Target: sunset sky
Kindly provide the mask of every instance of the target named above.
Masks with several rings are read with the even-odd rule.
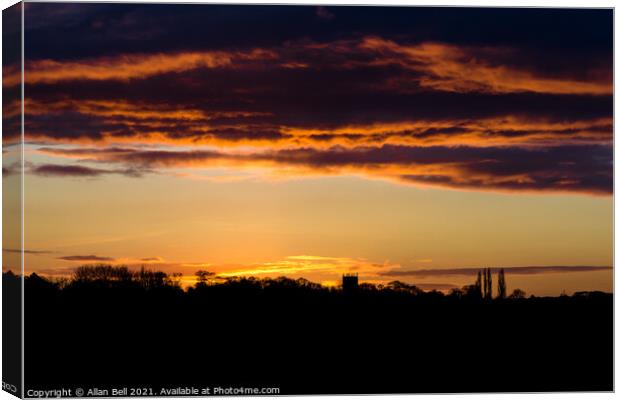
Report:
[[[291,276],[335,285],[343,272],[358,272],[362,281],[381,283],[398,279],[428,289],[445,290],[473,282],[477,267],[505,267],[509,292],[517,287],[538,295],[585,290],[612,291],[613,129],[612,10],[402,8],[352,7],[26,3],[25,12],[25,259],[26,271],[61,276],[79,265],[100,262],[150,267],[189,276],[201,268],[224,275]],[[19,101],[4,106],[4,143],[19,136]],[[19,65],[4,65],[4,90],[19,91]],[[17,244],[4,243],[4,269],[15,268]],[[5,183],[19,177],[4,169]]]

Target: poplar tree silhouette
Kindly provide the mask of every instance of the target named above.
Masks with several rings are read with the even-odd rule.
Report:
[[[489,268],[487,269],[488,277],[488,286],[489,284],[488,291],[488,299],[491,300],[492,298],[492,279],[491,268]]]
[[[498,299],[505,299],[506,297],[506,285],[503,267],[499,272],[498,275]]]
[[[479,270],[477,275],[477,279],[475,283],[475,292],[481,299],[482,297],[482,281],[481,283],[482,278],[482,274],[480,270]]]
[[[483,280],[483,298],[486,300],[491,300],[492,296],[492,282],[491,269],[487,268],[482,270]]]

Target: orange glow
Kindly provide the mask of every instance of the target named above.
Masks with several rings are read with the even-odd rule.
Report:
[[[263,263],[246,267],[242,267],[217,274],[222,277],[257,275],[275,276],[322,272],[328,272],[336,275],[352,271],[358,271],[375,275],[376,269],[385,267],[387,265],[381,264],[371,263],[363,259],[344,258],[313,256],[301,255],[303,256],[291,256],[279,261]]]

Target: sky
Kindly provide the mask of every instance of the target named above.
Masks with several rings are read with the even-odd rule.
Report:
[[[343,273],[357,272],[363,282],[384,283],[398,279],[428,290],[448,290],[473,282],[477,268],[506,268],[508,291],[518,287],[531,294],[550,295],[583,290],[612,290],[613,133],[612,10],[274,6],[26,3],[25,10],[25,271],[63,276],[79,265],[103,262],[181,272],[189,279],[198,268],[213,271],[223,276],[245,275],[302,277],[328,285],[337,285]],[[5,105],[3,125],[5,144],[19,138],[19,101]],[[3,90],[10,95],[19,92],[19,64],[4,64]],[[16,246],[7,244],[3,252],[5,270],[17,262]],[[20,177],[14,167],[3,163],[5,185]]]

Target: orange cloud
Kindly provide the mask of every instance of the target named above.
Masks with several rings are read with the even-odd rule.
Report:
[[[569,121],[538,118],[529,118],[513,115],[499,117],[471,119],[425,119],[353,124],[328,127],[297,126],[278,123],[275,113],[239,109],[209,111],[181,105],[158,104],[117,100],[63,100],[43,102],[28,99],[25,104],[28,137],[57,142],[150,143],[188,145],[205,144],[219,146],[264,146],[275,147],[306,146],[325,148],[335,145],[350,147],[365,145],[400,144],[423,146],[444,145],[492,146],[513,145],[546,145],[574,143],[578,144],[610,142],[612,137],[613,118]],[[35,122],[32,117],[57,116],[60,124],[54,124],[54,130],[61,129],[64,113],[78,113],[91,121],[101,121],[99,125],[81,135],[72,133],[72,129],[81,129],[71,125],[67,125],[65,135],[50,134],[47,122],[50,118],[43,118],[44,125]]]
[[[269,60],[277,58],[277,54],[270,50],[254,49],[246,52],[213,51],[170,53],[140,54],[126,54],[118,56],[104,57],[74,61],[38,60],[25,62],[25,84],[50,83],[71,80],[119,80],[124,81],[173,72],[181,72],[199,68],[235,68],[246,62],[260,60]],[[11,67],[3,78],[3,86],[13,86],[21,83],[21,74],[16,67]]]
[[[57,158],[73,158],[72,166],[45,162],[28,170],[44,176],[140,176],[162,169],[175,176],[198,180],[231,181],[259,177],[270,179],[343,174],[410,184],[473,190],[561,191],[609,194],[613,119],[606,107],[611,106],[611,82],[605,74],[577,68],[551,76],[519,63],[517,51],[507,48],[460,46],[428,42],[404,44],[374,36],[323,43],[289,42],[266,49],[145,54],[133,54],[68,61],[42,60],[28,62],[26,80],[33,85],[26,103],[26,139],[49,144],[35,151]],[[65,83],[61,94],[36,85],[74,80],[114,80],[110,85],[97,84],[99,98],[81,90],[82,82]],[[228,69],[224,75],[241,78],[219,83],[211,93],[208,80],[222,76],[221,71],[187,75],[181,73],[197,69]],[[241,171],[234,174],[203,174],[178,169],[212,169],[221,167]],[[133,82],[140,78],[169,73],[173,86],[162,80]],[[120,164],[122,168],[99,168],[105,164]],[[117,98],[119,86],[128,97]],[[87,143],[98,147],[72,147]],[[476,92],[466,95],[445,92]],[[188,90],[175,91],[177,84]],[[9,110],[10,119],[19,115]]]
[[[613,91],[611,74],[603,71],[590,71],[586,79],[553,77],[543,76],[526,68],[519,68],[517,63],[502,65],[493,61],[501,55],[511,55],[512,48],[469,47],[433,42],[425,42],[417,44],[402,44],[376,36],[368,36],[358,40],[343,40],[326,43],[290,43],[266,49],[257,48],[247,51],[228,51],[222,50],[172,53],[130,54],[73,61],[42,60],[26,61],[25,76],[26,84],[49,83],[72,80],[122,80],[139,79],[172,72],[177,73],[200,68],[239,68],[246,63],[253,62],[264,67],[288,69],[300,69],[323,68],[323,62],[331,60],[330,68],[354,69],[364,67],[396,66],[415,73],[413,77],[401,73],[376,84],[380,88],[399,91],[407,91],[411,82],[420,87],[439,91],[504,93],[530,92],[534,93],[608,95]],[[4,85],[13,86],[21,83],[21,75],[18,67],[5,67]],[[311,55],[304,55],[298,51],[299,47],[307,50]]]
[[[463,92],[483,92],[500,93],[527,92],[557,94],[611,94],[613,90],[611,76],[604,75],[592,81],[541,77],[529,71],[503,65],[493,65],[478,56],[483,52],[490,58],[495,54],[510,51],[502,48],[486,48],[480,49],[460,47],[441,43],[424,43],[416,45],[404,45],[377,37],[365,37],[358,46],[362,49],[380,54],[381,56],[371,63],[378,65],[395,64],[407,69],[424,73],[418,80],[420,86],[444,91]],[[392,81],[393,89],[398,89],[402,79]]]
[[[587,121],[558,121],[539,119],[529,119],[508,115],[500,118],[467,119],[457,120],[426,120],[350,125],[330,129],[295,127],[283,127],[282,132],[290,136],[290,141],[300,145],[307,145],[336,144],[346,146],[392,144],[402,144],[422,146],[451,145],[455,146],[462,145],[486,147],[520,145],[551,145],[559,143],[591,143],[610,142],[612,138],[613,118],[603,118]]]

